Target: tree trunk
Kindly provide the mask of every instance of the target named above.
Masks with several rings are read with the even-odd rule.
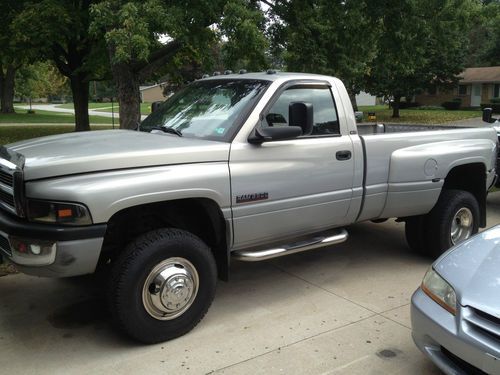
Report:
[[[400,108],[401,96],[394,96],[394,99],[392,105],[393,111],[392,118],[399,118],[400,116],[399,110]]]
[[[121,63],[112,65],[111,67],[117,90],[117,94],[119,105],[119,120],[121,129],[136,129],[141,120],[140,107],[140,96],[139,83],[137,75],[132,69],[129,64]]]
[[[358,107],[357,103],[356,96],[352,91],[348,90],[349,97],[351,101],[354,111],[358,111]]]
[[[7,114],[8,113],[15,113],[13,104],[14,96],[14,89],[16,69],[13,65],[8,65],[2,80],[1,95],[1,113]]]
[[[70,75],[70,84],[73,97],[75,116],[75,131],[86,131],[90,130],[88,109],[89,91],[89,82],[83,79],[81,75],[77,74]]]

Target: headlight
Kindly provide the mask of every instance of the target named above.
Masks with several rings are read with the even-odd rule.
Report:
[[[88,225],[92,224],[91,216],[86,207],[80,204],[72,203],[32,200],[28,200],[27,205],[27,216],[30,221],[68,225]]]
[[[445,309],[454,315],[456,314],[456,295],[454,290],[449,283],[444,280],[434,269],[430,268],[427,272],[423,279],[421,287],[424,292],[432,299],[440,305]]]

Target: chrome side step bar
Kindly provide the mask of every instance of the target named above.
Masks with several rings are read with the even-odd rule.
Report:
[[[283,256],[296,253],[345,242],[348,238],[348,233],[345,229],[335,230],[337,231],[327,233],[323,236],[317,236],[311,239],[308,239],[284,245],[279,247],[267,249],[253,250],[239,250],[232,252],[232,258],[242,261],[247,261],[252,262],[266,260]]]

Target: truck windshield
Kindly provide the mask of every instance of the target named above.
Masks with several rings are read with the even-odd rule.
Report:
[[[141,123],[140,131],[150,131],[156,128],[161,127],[165,129],[170,128],[169,133],[175,133],[182,136],[229,142],[240,125],[237,120],[251,108],[259,96],[270,83],[266,81],[246,80],[226,80],[215,80],[199,81],[189,85],[164,102],[156,111],[151,114]]]

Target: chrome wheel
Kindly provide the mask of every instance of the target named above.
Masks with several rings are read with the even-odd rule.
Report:
[[[451,241],[453,245],[455,245],[467,239],[472,235],[474,224],[473,214],[472,214],[471,210],[465,207],[463,207],[458,210],[454,216],[451,226]]]
[[[199,278],[198,273],[192,263],[183,258],[178,257],[175,257],[164,260],[153,268],[146,279],[143,288],[142,297],[145,310],[154,318],[160,320],[169,320],[177,318],[189,309],[196,297],[199,285]]]

